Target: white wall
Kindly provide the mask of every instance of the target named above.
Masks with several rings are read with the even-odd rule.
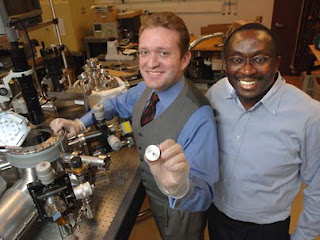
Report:
[[[200,13],[188,14],[190,13],[185,14],[181,13],[177,14],[185,21],[190,33],[194,33],[196,35],[200,35],[200,27],[210,24],[232,23],[234,21],[240,19],[250,21],[254,21],[257,16],[262,16],[262,23],[268,27],[272,27],[271,26],[273,7],[274,0],[239,0],[238,10],[238,14],[236,16],[232,15],[222,15],[222,13]]]
[[[262,23],[269,27],[271,26],[273,8],[274,0],[238,0],[238,10],[237,15],[222,15],[222,8],[223,0],[209,0],[203,1],[199,0],[195,1],[186,0],[182,1],[170,1],[162,2],[159,0],[151,0],[156,2],[151,3],[150,0],[140,0],[139,3],[132,3],[128,0],[125,0],[126,4],[116,3],[122,1],[116,0],[111,1],[105,0],[95,0],[96,4],[101,4],[105,3],[107,4],[114,3],[120,9],[140,9],[151,12],[162,11],[172,11],[177,13],[185,22],[190,32],[196,35],[200,35],[200,27],[210,24],[231,23],[239,19],[250,21],[254,21],[257,16],[262,16]],[[150,3],[141,3],[142,1],[146,2]]]

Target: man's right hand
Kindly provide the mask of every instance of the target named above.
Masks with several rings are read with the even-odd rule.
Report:
[[[52,130],[56,133],[58,133],[60,130],[65,129],[68,138],[78,135],[78,134],[86,131],[86,129],[83,123],[78,119],[72,120],[61,118],[57,118],[52,121],[51,120],[50,126]]]

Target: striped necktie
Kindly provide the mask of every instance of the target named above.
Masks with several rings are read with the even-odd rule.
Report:
[[[152,121],[155,115],[156,111],[156,103],[160,100],[155,92],[153,92],[150,98],[150,100],[147,106],[143,112],[141,118],[141,126],[143,126]]]

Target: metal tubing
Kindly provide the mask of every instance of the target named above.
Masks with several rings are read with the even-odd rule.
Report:
[[[33,182],[37,180],[37,176],[35,168],[29,168],[21,169],[23,168],[19,169],[18,168],[18,173],[20,177],[20,178],[12,187],[13,189],[17,189],[22,191],[28,194],[29,195],[27,187],[27,184]]]
[[[94,217],[95,216],[90,204],[91,200],[91,197],[84,199],[83,203],[86,207],[85,206],[86,210],[85,213],[84,213],[87,219],[93,219]]]
[[[18,169],[21,179],[16,182],[11,188],[5,191],[0,200],[0,239],[7,239],[5,240],[17,239],[36,219],[38,215],[38,212],[31,197],[28,192],[27,184],[36,180],[35,169],[27,168],[25,169]]]
[[[22,234],[36,219],[38,215],[37,209],[35,207],[31,196],[23,191],[18,189],[10,188],[3,195],[0,200],[0,238],[7,240],[18,239]]]
[[[91,165],[92,166],[96,167],[101,170],[107,170],[108,163],[109,159],[109,157],[105,155],[100,155],[97,157],[84,155],[80,155],[81,159],[83,163],[87,163]],[[62,158],[64,162],[68,162],[75,156],[72,154],[65,153],[62,157]]]
[[[73,139],[75,140],[69,142],[68,144],[70,147],[78,144],[82,144],[86,143],[87,140],[102,136],[102,132],[98,130],[95,131],[94,131],[87,133],[83,134],[79,134],[77,138]]]
[[[0,165],[0,172],[8,169],[11,169],[11,166],[9,162],[1,162]]]
[[[201,42],[207,39],[218,37],[223,37],[225,34],[221,32],[217,32],[217,33],[210,34],[201,36],[193,41],[193,42],[190,43],[189,47],[189,51],[191,50]]]
[[[78,239],[73,233],[72,226],[70,224],[67,224],[63,225],[58,225],[59,231],[63,239]]]

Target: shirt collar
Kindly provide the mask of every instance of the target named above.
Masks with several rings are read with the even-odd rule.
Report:
[[[260,104],[263,104],[267,110],[271,112],[272,114],[276,115],[279,104],[281,99],[282,93],[282,87],[285,83],[285,79],[281,76],[280,72],[277,73],[277,78],[275,82],[271,88],[263,98],[250,109],[253,110]],[[225,98],[230,99],[230,98],[234,98],[239,102],[237,95],[235,90],[229,82],[230,81],[226,81],[226,93]]]
[[[174,100],[182,90],[184,86],[185,82],[185,78],[183,75],[176,83],[167,89],[163,91],[159,92],[157,92],[153,90],[153,92],[156,92],[159,98],[159,103],[160,101],[163,106],[169,106]]]
[[[271,88],[267,93],[260,101],[265,107],[268,110],[273,114],[276,115],[282,96],[283,87],[285,83],[285,79],[283,78],[279,72],[278,71],[278,76],[275,82]]]
[[[235,89],[233,87],[230,83],[226,77],[227,81],[226,82],[226,88],[227,92],[225,97],[227,98],[231,98],[235,97],[237,98]]]

